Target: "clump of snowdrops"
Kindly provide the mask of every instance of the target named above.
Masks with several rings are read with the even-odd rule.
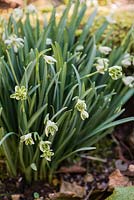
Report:
[[[40,23],[37,10],[32,6],[27,7],[24,11],[19,8],[15,9],[11,15],[8,22],[1,18],[0,47],[0,128],[0,145],[6,161],[8,171],[12,176],[16,176],[18,172],[23,173],[28,181],[47,178],[51,181],[52,175],[59,166],[63,160],[76,156],[78,152],[95,149],[95,144],[106,135],[112,132],[114,126],[134,119],[134,117],[115,120],[123,111],[122,106],[134,93],[133,85],[134,81],[132,77],[126,77],[123,68],[129,65],[133,62],[133,57],[127,54],[129,44],[131,37],[131,29],[126,37],[122,45],[117,48],[111,48],[104,42],[100,45],[101,36],[109,23],[106,20],[92,36],[89,32],[96,15],[96,9],[91,15],[83,28],[83,32],[77,37],[76,32],[80,24],[86,10],[86,5],[78,1],[72,5],[71,0],[58,23],[56,22],[55,9],[53,11],[49,23],[45,22],[44,28]],[[68,19],[68,12],[73,9],[72,16]]]

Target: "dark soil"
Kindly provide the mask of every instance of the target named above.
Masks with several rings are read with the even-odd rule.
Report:
[[[77,160],[76,160],[74,164],[80,166],[84,167],[86,170],[85,174],[84,172],[76,173],[57,173],[54,178],[58,183],[57,186],[51,186],[46,183],[42,181],[39,182],[35,182],[30,185],[26,184],[25,180],[21,177],[21,176],[15,179],[11,178],[6,178],[0,181],[0,199],[3,200],[9,200],[11,199],[11,195],[16,194],[21,194],[21,200],[33,200],[35,192],[37,192],[38,193],[40,197],[44,197],[44,199],[46,199],[50,193],[55,193],[53,192],[59,191],[61,180],[63,180],[71,183],[74,182],[83,187],[85,187],[86,192],[85,199],[89,200],[88,196],[90,195],[90,199],[93,200],[105,199],[109,194],[107,190],[108,186],[108,178],[112,171],[113,172],[115,168],[115,164],[116,156],[113,152],[115,147],[113,140],[109,135],[106,141],[105,139],[105,148],[104,146],[102,151],[101,144],[98,145],[96,152],[96,154],[94,153],[84,154],[81,159]],[[102,161],[92,160],[87,157],[89,156],[95,156],[99,157],[103,160]],[[90,177],[89,180],[84,180],[88,177]]]

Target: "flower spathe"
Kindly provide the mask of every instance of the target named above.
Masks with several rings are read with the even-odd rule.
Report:
[[[56,123],[51,121],[52,120],[48,120],[46,125],[45,132],[46,136],[48,137],[49,134],[53,135],[58,131],[58,127]]]
[[[17,37],[17,35],[13,34],[14,35],[10,35],[8,38],[8,39],[5,40],[5,44],[10,48],[13,47],[15,53],[17,53],[19,48],[22,48],[24,45],[24,40],[21,38]]]
[[[23,142],[27,145],[33,145],[34,143],[33,139],[32,138],[32,134],[30,133],[27,134],[20,137],[20,142],[22,142],[23,144]]]
[[[15,86],[15,93],[11,95],[10,94],[10,98],[13,98],[17,100],[26,100],[27,98],[27,88],[26,90],[25,86]]]
[[[110,77],[114,80],[116,80],[122,77],[123,73],[122,72],[122,67],[120,66],[113,66],[109,68],[109,73]]]
[[[100,52],[101,53],[107,55],[113,50],[109,47],[105,46],[99,46],[99,48],[98,48]]]

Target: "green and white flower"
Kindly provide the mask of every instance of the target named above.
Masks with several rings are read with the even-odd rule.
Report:
[[[26,8],[26,12],[29,14],[36,14],[38,11],[36,7],[32,4],[29,4]]]
[[[53,44],[52,43],[52,42],[51,38],[47,38],[46,40],[46,44],[49,45]]]
[[[40,151],[44,152],[45,151],[50,149],[51,142],[49,141],[40,141],[39,145]]]
[[[23,18],[23,10],[20,8],[16,8],[14,9],[12,14],[16,21],[18,21]]]
[[[77,110],[81,112],[81,111],[86,110],[87,106],[86,105],[85,100],[78,99],[76,104],[75,107]]]
[[[114,80],[116,80],[122,77],[123,73],[122,72],[122,67],[120,66],[113,66],[109,68],[109,73],[110,77]]]
[[[49,150],[44,151],[42,155],[40,157],[44,158],[48,161],[51,161],[51,157],[55,154],[54,153],[51,149],[47,149]]]
[[[134,87],[134,76],[126,76],[125,78],[124,76],[122,80],[125,85],[131,88]]]
[[[43,56],[46,62],[46,63],[51,64],[53,64],[57,62],[56,59],[55,59],[51,56],[43,55],[45,56]]]
[[[105,72],[106,71],[107,71],[109,63],[109,60],[105,58],[97,58],[97,63],[95,64],[96,68],[99,73],[104,74]]]
[[[112,15],[109,15],[105,17],[108,23],[113,24],[117,23],[116,22],[116,21],[113,17]]]
[[[105,46],[99,46],[99,48],[98,48],[100,52],[101,53],[107,55],[113,50],[109,47]]]
[[[11,34],[8,38],[8,39],[5,40],[5,44],[10,48],[13,47],[15,53],[17,53],[19,48],[22,48],[24,45],[24,40],[23,39],[18,37],[14,34],[12,36]]]
[[[22,142],[23,144],[23,142],[27,145],[33,145],[34,143],[33,139],[32,138],[32,134],[30,133],[27,134],[20,137],[20,142]]]
[[[132,58],[130,54],[128,52],[124,57],[121,63],[123,66],[123,67],[127,67],[126,68],[130,66],[131,66],[131,60]]]
[[[84,119],[89,118],[89,115],[87,111],[83,110],[83,112],[82,110],[80,115],[82,120],[86,120]]]
[[[15,93],[11,95],[10,94],[10,98],[13,98],[17,100],[26,100],[27,98],[27,88],[26,90],[25,86],[15,86]]]
[[[56,123],[51,121],[52,120],[48,120],[46,125],[45,132],[46,136],[48,137],[49,134],[53,135],[58,131],[58,127]]]
[[[39,146],[41,152],[42,150],[43,154],[39,157],[44,157],[46,160],[51,161],[51,158],[54,154],[52,150],[50,148],[51,142],[47,141],[40,141]]]

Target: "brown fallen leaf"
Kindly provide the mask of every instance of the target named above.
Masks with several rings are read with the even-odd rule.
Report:
[[[127,177],[122,174],[121,173],[119,169],[116,169],[109,177],[109,181],[108,185],[110,189],[112,189],[116,187],[123,186],[131,186],[132,184],[132,182],[130,182],[128,177]]]
[[[68,167],[61,167],[58,172],[59,173],[85,173],[86,171],[87,170],[83,167],[75,165]]]
[[[60,199],[69,200],[81,200],[81,198],[77,197],[75,197],[73,193],[69,192],[68,191],[65,195],[63,192],[63,194],[59,192],[57,193],[49,194],[49,199],[52,200],[62,200]]]
[[[65,181],[62,180],[60,191],[60,193],[62,193],[66,194],[67,191],[69,193],[70,191],[73,195],[74,193],[74,197],[78,197],[83,198],[83,196],[84,196],[86,192],[84,187],[77,185],[77,183],[75,182],[72,183]]]
[[[60,200],[62,199],[67,200],[82,200],[84,196],[86,193],[85,188],[80,186],[75,183],[77,182],[72,182],[74,183],[67,182],[62,180],[61,183],[61,185],[60,192],[56,193],[50,194],[49,195],[50,200]]]

